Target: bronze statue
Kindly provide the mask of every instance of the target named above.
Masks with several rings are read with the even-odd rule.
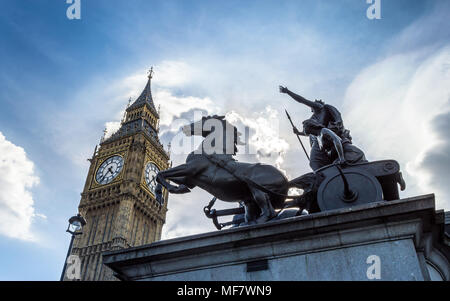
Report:
[[[280,86],[280,92],[288,94],[298,102],[309,106],[314,114],[303,122],[303,132],[298,131],[289,117],[296,135],[309,136],[311,145],[310,164],[313,171],[290,181],[275,167],[259,163],[255,164],[238,162],[233,156],[237,151],[236,145],[240,143],[240,134],[234,126],[227,122],[223,116],[208,116],[181,128],[186,136],[198,135],[205,138],[198,149],[188,155],[184,164],[159,172],[156,178],[158,184],[155,191],[158,201],[162,196],[163,187],[171,193],[182,194],[197,186],[213,194],[213,200],[203,209],[206,216],[212,219],[214,224],[219,230],[226,226],[237,226],[262,223],[272,220],[302,215],[304,210],[311,213],[353,206],[373,202],[394,200],[399,198],[398,183],[403,191],[406,187],[398,163],[392,159],[368,163],[362,150],[353,145],[350,133],[344,126],[340,112],[334,107],[320,100],[310,101],[292,92],[285,87]],[[217,199],[228,202],[235,202],[240,204],[239,208],[216,210],[212,208]],[[291,187],[301,188],[304,193],[299,196],[291,196],[287,194]],[[233,221],[219,224],[218,217],[234,215]]]
[[[289,181],[279,170],[272,166],[258,163],[254,164],[238,162],[232,156],[237,152],[236,145],[239,141],[239,134],[236,128],[227,122],[223,116],[209,116],[203,118],[199,121],[183,127],[183,131],[187,136],[200,135],[205,138],[197,150],[192,152],[187,156],[186,163],[163,171],[159,172],[156,181],[171,193],[181,194],[189,192],[193,188],[197,186],[207,191],[220,200],[228,202],[243,202],[245,209],[246,223],[261,223],[269,220],[276,216],[275,209],[283,208],[285,199],[290,197],[287,194],[289,187],[299,187],[298,180]],[[217,135],[219,141],[211,141],[212,135]],[[207,127],[206,123],[216,122],[213,127]],[[168,180],[180,185],[178,186],[170,184]],[[161,186],[156,189],[161,194]]]
[[[280,92],[287,94],[300,103],[310,107],[313,114],[309,119],[303,121],[303,130],[301,133],[294,125],[294,132],[296,135],[309,136],[311,145],[310,160],[310,166],[314,171],[320,168],[338,161],[342,164],[346,162],[351,164],[358,163],[367,162],[363,151],[353,145],[349,130],[345,129],[340,112],[334,107],[325,103],[321,100],[310,101],[299,95],[292,92],[286,87],[280,86]]]
[[[335,127],[331,126],[337,119],[331,119],[319,109],[318,114],[313,118],[320,118],[328,127],[317,121],[306,122],[305,129],[313,137],[314,126],[311,130],[309,125],[315,122],[320,131],[314,131],[318,134],[316,143],[322,143],[322,150],[317,144],[318,151],[330,150],[325,154],[328,164],[290,181],[277,169],[271,165],[243,163],[236,161],[233,157],[237,150],[236,146],[239,142],[239,134],[236,128],[227,122],[223,116],[209,116],[182,128],[186,135],[201,135],[205,138],[197,150],[188,155],[185,164],[159,172],[156,179],[158,183],[155,191],[157,199],[162,198],[162,186],[172,193],[186,193],[196,186],[206,190],[214,196],[213,200],[204,208],[204,212],[219,230],[225,226],[238,226],[264,222],[301,215],[304,209],[311,213],[381,201],[396,200],[399,196],[397,184],[404,190],[405,186],[398,163],[392,160],[350,163],[348,158],[352,159],[353,154],[349,155],[349,148],[344,148],[341,142],[345,139],[350,140],[343,129],[342,120]],[[242,207],[230,209],[216,210],[212,208],[217,199],[229,202],[238,202]],[[301,196],[290,196],[286,193],[292,186],[304,190]],[[231,222],[219,223],[218,216],[235,215]],[[337,157],[335,161],[330,155],[333,147]],[[359,151],[359,161],[365,161]],[[179,185],[170,184],[169,180]],[[317,155],[312,152],[312,157]]]

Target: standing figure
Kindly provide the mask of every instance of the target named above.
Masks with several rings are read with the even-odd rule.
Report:
[[[294,126],[294,133],[298,135],[309,136],[311,145],[310,160],[310,166],[314,171],[324,166],[331,164],[341,158],[339,152],[343,152],[343,157],[345,158],[345,162],[350,164],[367,162],[363,151],[353,145],[349,130],[345,129],[340,112],[334,107],[325,103],[320,100],[311,101],[290,91],[287,87],[279,86],[280,92],[287,94],[298,102],[311,108],[313,115],[308,119],[303,122],[303,132],[298,131]],[[339,139],[342,146],[340,151],[338,147],[332,147],[336,145],[332,139],[326,137],[334,136]],[[318,137],[323,137],[323,139],[318,139]]]

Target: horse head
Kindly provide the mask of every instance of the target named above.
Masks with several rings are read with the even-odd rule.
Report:
[[[236,145],[242,145],[246,144],[240,140],[241,133],[231,124],[226,120],[225,121],[225,116],[212,115],[214,116],[209,116],[203,117],[199,120],[188,125],[183,126],[182,129],[183,133],[187,136],[201,136],[205,138],[210,138],[213,147],[217,145],[216,141],[221,141],[223,147],[214,151],[217,153],[223,153],[225,150],[225,153],[229,154],[225,149],[227,145],[233,145],[233,154],[237,153],[237,149]]]

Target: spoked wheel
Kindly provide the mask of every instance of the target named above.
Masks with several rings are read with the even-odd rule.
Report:
[[[372,175],[362,170],[354,169],[343,170],[337,165],[334,173],[328,174],[319,187],[317,197],[318,207],[323,211],[349,207],[380,201],[382,200],[382,187],[376,178]]]

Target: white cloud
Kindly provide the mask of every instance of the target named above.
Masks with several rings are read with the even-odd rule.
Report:
[[[247,116],[243,116],[236,111],[232,111],[227,114],[226,117],[229,122],[237,127],[242,134],[244,140],[245,136],[243,126],[249,127],[250,133],[248,139],[249,146],[248,150],[250,154],[256,154],[257,161],[264,163],[276,165],[274,166],[286,173],[282,168],[284,162],[284,158],[286,153],[290,147],[287,141],[280,137],[280,130],[279,123],[280,119],[277,111],[270,106],[267,106],[264,111],[256,112]],[[245,146],[241,146],[239,149],[245,150]]]
[[[39,178],[35,175],[33,162],[28,159],[25,150],[21,147],[15,145],[6,139],[0,131],[0,234],[10,237],[24,240],[33,241],[37,239],[30,229],[34,217],[46,218],[45,215],[35,213],[33,196],[30,189],[39,183]]]
[[[105,133],[104,137],[105,139],[111,137],[118,129],[119,131],[120,125],[121,127],[121,122],[117,121],[112,121],[110,122],[106,122],[105,125]]]
[[[348,128],[352,131],[355,143],[360,145],[364,149],[369,160],[382,159],[395,159],[400,162],[408,187],[405,193],[410,195],[420,193],[437,193],[437,207],[450,209],[450,202],[446,201],[447,196],[440,191],[430,180],[430,169],[424,168],[421,164],[423,157],[443,139],[446,140],[450,137],[439,137],[432,127],[432,122],[438,115],[450,111],[450,67],[450,45],[433,52],[423,51],[409,52],[389,57],[363,70],[355,79],[349,87],[345,99],[344,119]]]
[[[175,118],[180,116],[182,113],[190,111],[191,109],[195,109],[204,110],[210,113],[216,112],[220,109],[213,104],[212,100],[207,97],[203,98],[196,97],[192,96],[177,96],[173,95],[171,91],[167,89],[159,89],[157,88],[154,94],[154,99],[156,103],[160,104],[160,125],[165,125],[170,126]]]
[[[163,87],[176,87],[178,88],[191,82],[195,79],[196,73],[195,69],[190,66],[185,62],[181,61],[162,61],[157,67],[157,72],[155,75],[155,83]]]

